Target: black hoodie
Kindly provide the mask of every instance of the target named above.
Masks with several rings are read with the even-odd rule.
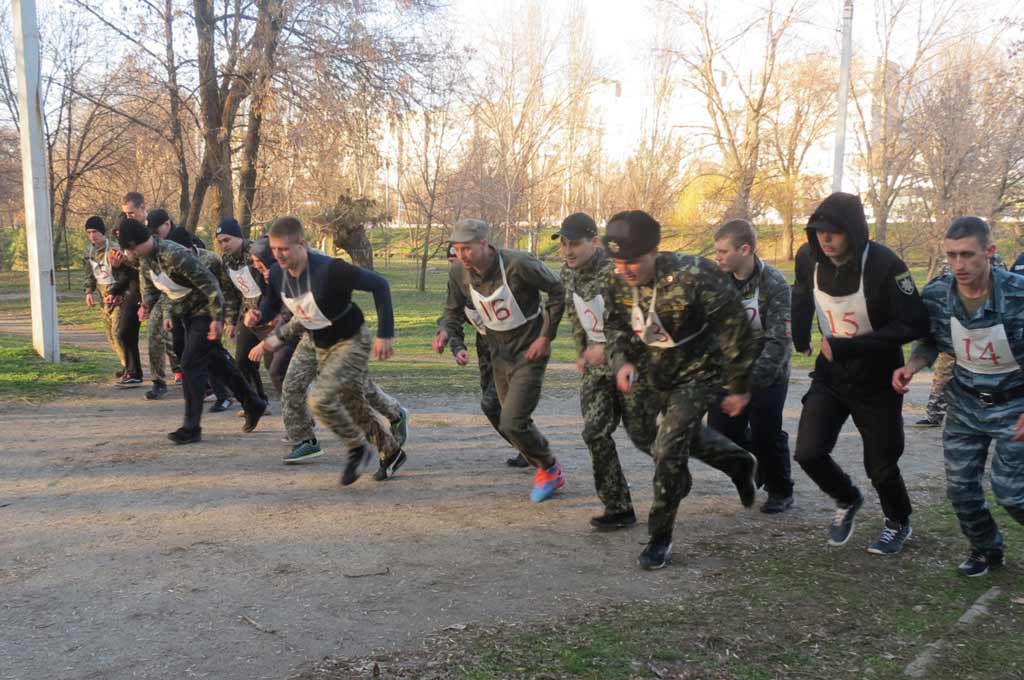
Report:
[[[855,293],[860,285],[862,260],[865,247],[869,249],[863,279],[868,315],[873,331],[856,337],[833,336],[829,341],[833,355],[833,362],[819,354],[812,377],[844,392],[867,393],[890,388],[892,372],[904,364],[902,345],[925,335],[928,330],[927,312],[905,263],[887,247],[870,240],[864,209],[858,196],[835,192],[823,201],[807,223],[824,222],[838,226],[848,237],[854,255],[838,268],[821,250],[815,229],[807,228],[807,242],[796,254],[795,277],[792,294],[792,332],[795,350],[806,353],[810,348],[812,321],[817,317],[813,295],[815,263],[818,270],[818,287],[831,296],[842,296]]]

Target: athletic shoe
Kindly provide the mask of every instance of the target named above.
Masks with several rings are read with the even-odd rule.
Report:
[[[527,460],[522,453],[518,453],[516,456],[508,458],[505,463],[510,467],[519,468],[526,468],[531,466]]]
[[[348,452],[346,463],[341,476],[340,483],[343,487],[355,482],[363,471],[366,469],[377,456],[377,453],[373,446],[365,444]]]
[[[179,428],[179,429],[168,434],[167,437],[177,445],[181,445],[200,442],[201,440],[201,429],[194,430],[190,430],[183,428]]]
[[[628,510],[616,513],[610,513],[606,512],[601,515],[590,518],[590,525],[598,531],[613,531],[634,526],[637,521],[633,508]]]
[[[742,505],[748,508],[753,506],[756,499],[756,488],[757,490],[756,478],[758,465],[756,459],[752,454],[748,454],[748,458],[745,468],[738,476],[733,478],[733,482],[738,492]]]
[[[968,556],[958,567],[958,572],[962,575],[970,578],[982,576],[988,573],[991,569],[995,569],[1003,566],[1004,553],[1002,549],[983,550],[975,548],[972,548]]]
[[[761,508],[761,512],[767,514],[779,514],[791,508],[794,502],[794,498],[792,494],[786,495],[777,495],[769,494],[768,498]]]
[[[300,442],[294,446],[290,452],[283,460],[283,464],[297,464],[323,455],[322,450],[316,438]]]
[[[183,381],[183,373],[180,371],[174,371],[174,385],[181,385]]]
[[[652,538],[640,555],[638,559],[638,563],[641,568],[645,570],[656,570],[664,568],[671,560],[671,553],[672,545],[671,538]]]
[[[213,390],[208,387],[204,393],[203,402],[206,403],[211,403],[218,399]]]
[[[165,383],[161,381],[154,381],[153,386],[150,390],[145,393],[145,398],[148,400],[160,400],[167,394],[168,390]]]
[[[863,505],[864,499],[862,493],[857,489],[857,498],[849,506],[837,506],[832,522],[829,529],[829,534],[828,545],[836,547],[844,545],[849,539],[855,527],[855,515]]]
[[[942,419],[940,418],[936,419],[927,416],[919,420],[914,423],[914,427],[925,428],[931,428],[938,427],[942,425]]]
[[[388,459],[382,460],[379,468],[375,473],[373,477],[376,481],[383,481],[392,478],[400,467],[406,462],[407,456],[403,450],[399,449]]]
[[[883,555],[891,555],[901,553],[905,542],[912,534],[912,528],[909,523],[903,525],[885,518],[883,530],[878,540],[868,547],[867,551],[872,554]]]
[[[398,420],[391,424],[391,431],[397,442],[400,449],[405,443],[408,436],[408,421],[409,417],[408,412],[405,408],[400,408],[400,415]]]
[[[245,422],[242,429],[243,432],[248,433],[252,432],[256,427],[261,418],[267,410],[267,402],[258,400],[245,410]]]
[[[133,388],[141,386],[143,383],[143,379],[128,376],[124,376],[114,384],[115,386],[121,388]]]
[[[234,404],[234,400],[230,398],[225,398],[227,399],[217,400],[208,410],[209,413],[216,413],[223,412],[227,410]]]
[[[559,464],[556,461],[549,469],[538,468],[535,473],[534,486],[531,492],[530,497],[533,502],[537,503],[542,502],[550,498],[556,490],[561,488],[566,484],[566,479]]]

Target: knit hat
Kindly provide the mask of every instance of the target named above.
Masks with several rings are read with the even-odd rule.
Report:
[[[172,219],[165,209],[155,209],[148,212],[146,220],[146,225],[152,234],[156,234],[159,227],[168,222]]]
[[[135,247],[145,242],[150,239],[152,235],[145,225],[138,221],[130,218],[125,218],[118,224],[118,240],[122,249],[127,250]]]
[[[223,218],[217,226],[215,233],[216,236],[223,235],[227,235],[234,236],[238,238],[243,238],[242,230],[238,222],[233,218]]]
[[[251,242],[250,249],[250,255],[258,258],[263,264],[269,268],[274,264],[275,260],[271,249],[269,245],[269,237],[263,236]]]
[[[94,215],[85,220],[85,230],[93,230],[105,234],[106,232],[106,227],[103,220],[100,216]]]

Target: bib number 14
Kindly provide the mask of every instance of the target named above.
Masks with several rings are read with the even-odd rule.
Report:
[[[999,364],[1000,357],[996,354],[992,341],[981,347],[981,351],[975,356],[974,352],[978,350],[979,345],[972,342],[971,338],[964,338],[966,360],[971,361],[990,361],[994,366]]]

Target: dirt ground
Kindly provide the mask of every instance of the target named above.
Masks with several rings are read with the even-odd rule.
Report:
[[[286,467],[279,463],[286,446],[278,404],[253,434],[243,435],[234,413],[206,415],[202,444],[175,448],[164,437],[180,424],[182,401],[177,387],[165,402],[144,402],[141,391],[98,387],[41,406],[6,405],[0,427],[0,678],[14,680],[53,678],[161,678],[282,679],[324,657],[414,647],[426,635],[465,623],[527,622],[571,612],[584,602],[612,603],[701,588],[704,573],[721,559],[694,548],[725,533],[741,541],[785,531],[787,523],[828,523],[832,506],[797,469],[797,506],[791,513],[773,518],[741,508],[729,479],[695,461],[695,490],[682,506],[676,531],[675,567],[653,574],[640,572],[634,561],[645,540],[645,527],[609,535],[593,533],[586,522],[598,511],[575,393],[565,390],[547,393],[535,418],[565,466],[569,485],[553,500],[536,506],[528,501],[531,474],[504,466],[509,449],[489,428],[472,394],[414,395],[385,384],[413,413],[408,463],[394,480],[379,484],[366,475],[348,489],[339,487],[340,449],[331,435],[323,435],[329,454],[309,465]],[[939,431],[909,429],[903,467],[912,493],[942,488]],[[620,450],[640,514],[650,506],[651,461],[620,440]],[[867,490],[856,432],[849,425],[839,440],[838,458]],[[881,519],[873,493],[857,533],[845,550],[860,550],[874,538]],[[793,433],[806,380],[798,379],[791,387],[785,422]],[[925,375],[908,399],[907,421],[919,415],[928,392]]]

